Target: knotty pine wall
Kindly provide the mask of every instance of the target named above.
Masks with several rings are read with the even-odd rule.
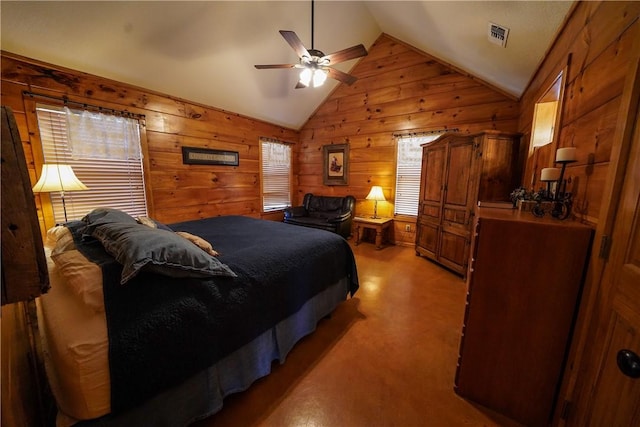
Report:
[[[307,192],[336,196],[353,195],[357,200],[356,215],[373,215],[373,202],[364,200],[372,185],[382,185],[387,202],[378,202],[378,213],[383,216],[392,216],[395,185],[396,143],[393,133],[407,133],[456,128],[462,133],[473,133],[489,129],[515,132],[518,127],[519,109],[518,102],[511,97],[473,77],[383,33],[350,73],[359,78],[352,86],[340,85],[318,109],[301,129],[298,162],[298,201]],[[324,186],[322,177],[323,145],[349,143],[349,181],[347,186]],[[399,244],[413,245],[415,241],[415,217],[395,218],[392,240]],[[405,231],[406,224],[410,226],[410,232]]]
[[[561,112],[558,145],[550,144],[532,151],[527,158],[524,185],[537,190],[540,185],[540,169],[554,166],[556,147],[577,147],[577,162],[568,165],[566,175],[568,179],[568,190],[574,194],[573,212],[578,219],[593,225],[597,224],[600,207],[609,200],[602,200],[618,118],[627,116],[621,109],[622,92],[629,69],[629,61],[634,41],[640,37],[638,18],[640,11],[640,2],[579,2],[521,98],[521,112],[518,129],[523,135],[523,141],[527,147],[530,140],[534,108],[537,100],[553,82],[560,71],[566,68],[565,93]]]
[[[569,350],[552,425],[565,425],[563,410],[571,403],[569,425],[583,425],[589,421],[582,419],[587,412],[588,397],[594,394],[592,379],[601,374],[604,365],[596,358],[603,344],[598,339],[600,330],[607,330],[609,317],[601,314],[610,302],[616,282],[611,279],[603,279],[604,264],[616,265],[616,260],[600,258],[600,237],[610,234],[615,206],[614,172],[625,159],[617,159],[630,127],[629,122],[637,116],[630,112],[637,104],[637,94],[632,94],[638,70],[638,51],[640,44],[640,2],[578,2],[522,97],[519,129],[524,135],[523,140],[529,141],[535,102],[551,83],[560,70],[567,66],[568,72],[557,147],[553,143],[529,153],[524,181],[528,186],[543,167],[552,166],[556,148],[573,146],[577,148],[577,162],[568,166],[569,190],[575,194],[574,211],[577,218],[595,227],[595,235],[572,340]],[[602,384],[607,382],[603,373]]]
[[[36,183],[36,164],[41,164],[41,152],[33,101],[22,94],[24,90],[56,97],[66,97],[70,100],[117,110],[125,110],[146,116],[146,143],[142,150],[146,153],[148,172],[146,185],[151,216],[163,222],[168,223],[219,215],[234,214],[271,219],[282,219],[282,212],[275,215],[261,215],[259,152],[259,138],[263,136],[295,143],[293,151],[295,157],[299,132],[208,106],[201,105],[145,89],[22,57],[2,51],[1,102],[13,109],[23,142],[31,180]],[[181,146],[213,148],[239,152],[239,167],[182,164]],[[43,231],[53,225],[50,208],[47,215],[48,195],[36,196]]]

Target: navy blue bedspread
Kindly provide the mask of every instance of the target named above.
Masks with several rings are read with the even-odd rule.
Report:
[[[95,240],[75,238],[78,249],[102,267],[108,332],[112,414],[130,408],[163,390],[176,385],[247,343],[280,321],[294,313],[310,298],[345,276],[349,277],[351,296],[358,290],[357,270],[351,248],[341,236],[325,231],[239,216],[224,216],[169,225],[175,231],[185,231],[205,238],[220,254],[219,259],[237,274],[237,278],[219,277],[208,279],[177,279],[143,272],[125,285],[118,284],[122,268]]]

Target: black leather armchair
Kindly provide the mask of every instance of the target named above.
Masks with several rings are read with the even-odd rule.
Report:
[[[322,229],[334,232],[348,238],[351,233],[351,227],[355,206],[355,198],[352,196],[336,197],[326,196],[318,196],[308,192],[304,197],[302,206],[291,207],[284,210],[284,222],[290,224]]]

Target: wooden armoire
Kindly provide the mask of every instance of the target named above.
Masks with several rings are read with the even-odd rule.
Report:
[[[520,134],[496,131],[492,130],[470,135],[455,133],[448,133],[429,143],[423,145],[423,149],[420,194],[415,248],[417,254],[431,259],[466,278],[470,246],[470,238],[474,209],[478,201],[493,202],[508,202],[511,191],[519,185],[521,171],[519,157]]]

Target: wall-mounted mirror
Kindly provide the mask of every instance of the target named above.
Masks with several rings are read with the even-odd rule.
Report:
[[[564,89],[563,80],[564,70],[559,73],[557,77],[551,85],[538,100],[535,105],[530,150],[553,142],[556,135],[556,130],[560,120],[560,111]]]

